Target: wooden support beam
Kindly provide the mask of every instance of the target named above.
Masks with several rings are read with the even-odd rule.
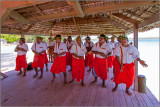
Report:
[[[80,1],[67,1],[68,4],[72,5],[76,14],[76,16],[80,17],[84,17],[84,13],[79,2]]]
[[[3,25],[7,17],[10,13],[12,10],[25,7],[34,5],[39,4],[45,3],[46,2],[50,2],[48,1],[1,1],[1,25]],[[13,22],[15,22],[14,20]]]
[[[138,91],[138,62],[136,61],[134,62],[135,68],[135,75],[134,86],[134,90]],[[134,27],[134,45],[138,50],[138,24],[135,24]]]
[[[34,6],[38,12],[42,14],[42,15],[46,15],[45,14],[37,5],[34,5]]]
[[[101,18],[101,19],[105,20],[114,26],[124,29],[126,32],[128,29],[129,28],[117,22],[106,17],[105,17]]]
[[[26,19],[18,13],[15,11],[11,11],[9,15],[10,17],[20,22],[21,23],[26,24],[30,23],[30,21]]]
[[[78,32],[82,34],[82,32],[80,28],[77,24],[75,18],[73,16],[73,21],[78,30]]]
[[[138,21],[133,19],[126,16],[122,14],[118,13],[119,14],[113,14],[113,16],[115,16],[128,22],[132,24],[141,23]]]
[[[160,16],[159,18],[160,13],[156,13],[158,14],[155,14],[151,17],[147,19],[146,19],[141,23],[139,24],[139,28],[141,28],[154,23],[156,22],[160,22]]]

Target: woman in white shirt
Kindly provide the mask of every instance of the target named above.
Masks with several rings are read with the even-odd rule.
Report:
[[[26,58],[26,54],[28,50],[28,46],[29,45],[25,44],[25,39],[24,38],[20,38],[19,43],[16,47],[15,50],[15,52],[17,52],[16,62],[16,66],[15,70],[18,71],[20,71],[18,75],[21,75],[22,73],[22,69],[21,71],[22,67],[24,69],[24,73],[23,76],[26,76],[26,71],[27,67],[28,67]]]
[[[85,45],[82,44],[81,39],[82,38],[78,37],[76,39],[77,44],[73,45],[70,52],[71,52],[72,56],[73,56],[72,61],[72,80],[70,82],[71,84],[74,80],[75,79],[78,81],[82,80],[81,81],[81,85],[84,86],[85,86],[84,82],[85,68],[84,56],[87,52]]]
[[[68,83],[67,82],[66,78],[67,80],[66,73],[66,54],[68,50],[67,49],[66,43],[65,45],[62,41],[61,43],[61,35],[56,35],[55,39],[56,37],[56,43],[54,49],[54,56],[53,54],[54,61],[51,67],[50,72],[52,72],[53,76],[53,78],[52,82],[54,82],[55,76],[56,78],[55,74],[60,74],[58,73],[63,72],[64,76],[64,84]]]
[[[107,68],[108,70],[107,65],[107,60],[106,60],[108,57],[107,53],[108,54],[110,51],[111,53],[111,50],[109,46],[105,41],[106,36],[103,34],[101,34],[99,38],[99,42],[98,42],[93,46],[92,51],[95,55],[95,58],[93,64],[93,72],[95,79],[93,82],[90,83],[94,83],[97,82],[97,77],[99,77],[103,80],[102,85],[105,89],[105,86],[106,88],[105,81],[107,78]]]

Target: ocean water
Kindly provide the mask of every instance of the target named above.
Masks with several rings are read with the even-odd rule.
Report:
[[[148,65],[148,68],[145,68],[138,64],[138,74],[141,75],[145,75],[146,79],[146,84],[148,87],[156,97],[159,101],[159,39],[140,39],[138,42],[138,49],[140,53],[140,58],[145,61]],[[11,45],[7,46],[1,46],[1,69],[3,73],[3,69],[9,68],[8,69],[8,71],[14,69],[15,65],[16,52],[14,52],[16,45]],[[32,43],[28,43],[29,49],[29,51],[27,53],[27,62],[31,62],[33,59],[33,54],[31,50]],[[98,39],[93,41],[94,43],[98,41]],[[132,41],[133,43],[133,40],[129,40]],[[83,41],[84,43],[84,40]]]

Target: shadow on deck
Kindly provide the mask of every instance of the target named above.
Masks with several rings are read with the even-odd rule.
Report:
[[[112,88],[114,87],[114,83],[111,81],[112,75],[111,71],[108,76],[107,83],[106,81],[107,88],[102,88],[101,86],[101,82],[103,82],[99,79],[97,83],[93,85],[89,84],[94,79],[92,73],[90,72],[86,72],[85,77],[85,81],[86,85],[87,86],[83,87],[79,83],[75,81],[74,83],[64,85],[63,82],[63,76],[62,74],[58,75],[55,76],[57,77],[54,82],[55,83],[51,83],[52,78],[52,74],[49,72],[44,71],[44,75],[43,79],[39,80],[37,76],[37,78],[32,78],[32,76],[36,73],[32,70],[27,72],[27,76],[25,77],[20,76],[16,76],[17,72],[16,71],[8,72],[7,74],[9,77],[1,81],[1,105],[4,106],[160,106],[160,104],[147,87],[147,93],[145,94],[139,93],[135,91],[133,91],[133,95],[132,96],[128,96],[125,92],[125,85],[123,84],[119,85],[119,87],[117,91],[113,93]],[[71,80],[71,72],[67,72],[67,77],[68,75],[67,81]],[[49,69],[51,65],[52,64],[49,64]]]

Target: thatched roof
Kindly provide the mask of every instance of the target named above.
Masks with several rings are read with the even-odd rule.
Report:
[[[45,1],[44,2],[40,1],[31,1],[27,2],[23,1],[17,1],[17,5],[12,6],[12,4],[16,3],[15,1],[11,1],[1,2],[2,8],[1,6],[2,11],[5,10],[5,12],[2,12],[1,17],[2,21],[1,30],[2,33],[30,34],[53,35],[59,34],[66,35],[79,35],[79,34],[83,35],[100,34],[104,33],[105,34],[122,34],[129,33],[133,32],[133,27],[138,25],[140,31],[146,31],[153,28],[160,26],[159,17],[159,9],[160,5],[159,1],[89,1]],[[5,3],[10,5],[8,7],[3,5]]]

